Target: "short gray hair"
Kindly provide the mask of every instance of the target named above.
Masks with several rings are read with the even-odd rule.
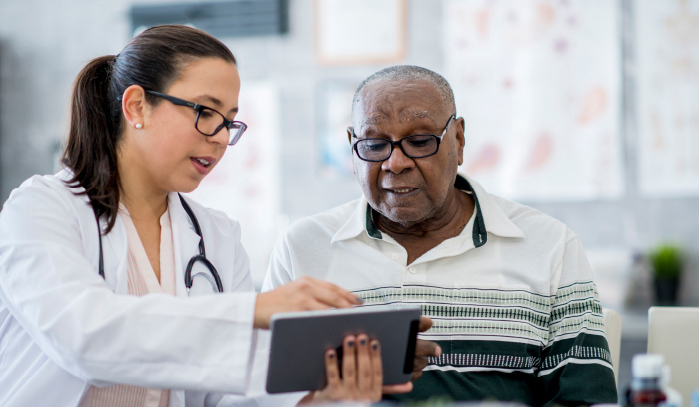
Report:
[[[352,110],[352,117],[354,118],[356,104],[359,100],[359,96],[363,88],[367,85],[385,80],[412,81],[426,80],[432,83],[438,91],[442,99],[445,106],[450,109],[452,114],[456,115],[456,109],[453,91],[450,85],[446,79],[438,73],[422,67],[410,65],[398,65],[386,68],[373,74],[360,83],[353,97]]]

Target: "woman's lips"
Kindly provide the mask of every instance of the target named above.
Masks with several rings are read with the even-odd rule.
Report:
[[[202,175],[206,175],[211,167],[215,163],[215,159],[211,157],[191,157],[190,159],[195,169]]]

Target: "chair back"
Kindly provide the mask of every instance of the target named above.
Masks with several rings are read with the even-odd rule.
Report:
[[[671,372],[670,386],[679,391],[682,395],[684,404],[689,405],[692,391],[699,388],[699,307],[650,307],[649,312],[648,353],[659,353],[664,355],[666,363],[670,366]]]
[[[603,311],[603,317],[605,328],[605,332],[611,355],[615,379],[618,386],[618,377],[620,358],[621,335],[622,325],[621,315],[615,310],[604,308]]]

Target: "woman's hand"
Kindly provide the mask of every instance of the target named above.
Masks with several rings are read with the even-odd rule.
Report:
[[[383,377],[380,345],[377,340],[370,340],[364,333],[355,337],[351,335],[344,338],[343,345],[342,373],[341,377],[335,350],[328,350],[325,355],[325,362],[327,381],[327,386],[322,390],[309,393],[299,404],[306,404],[311,403],[355,400],[371,402],[380,401],[383,393],[399,393],[412,391],[412,383],[389,386],[383,386]]]
[[[361,300],[353,294],[331,283],[305,276],[268,292],[258,294],[256,301],[254,316],[254,328],[268,329],[272,315],[278,312],[286,312],[316,310],[335,308],[346,308],[361,304]]]

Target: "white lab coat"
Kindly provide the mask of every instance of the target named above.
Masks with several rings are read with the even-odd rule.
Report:
[[[210,405],[222,399],[220,394],[207,396],[208,392],[245,393],[251,366],[251,356],[254,345],[253,315],[256,296],[250,279],[248,258],[241,244],[239,224],[219,212],[207,209],[187,199],[200,224],[205,240],[207,257],[219,271],[225,293],[219,294],[200,277],[188,298],[184,284],[184,272],[189,259],[198,253],[198,237],[176,194],[168,196],[174,243],[177,295],[151,294],[141,297],[127,295],[127,243],[123,221],[118,216],[113,230],[102,238],[106,281],[98,273],[99,252],[96,219],[85,195],[77,195],[63,183],[70,173],[63,171],[53,176],[34,176],[13,191],[0,214],[0,406],[77,406],[90,385],[104,386],[117,383],[182,390],[171,390],[170,407]]]

